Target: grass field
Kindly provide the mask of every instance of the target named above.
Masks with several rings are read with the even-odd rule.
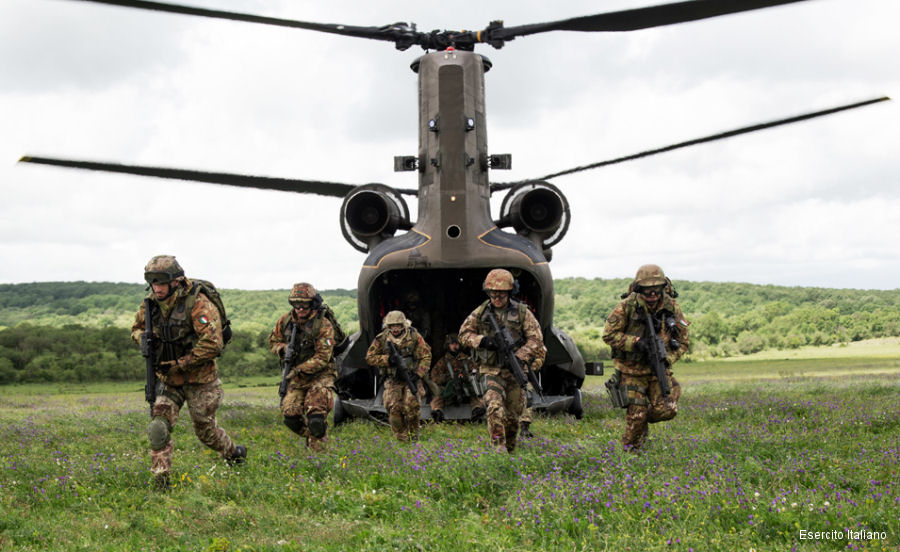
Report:
[[[532,425],[538,437],[524,441],[514,456],[491,454],[484,425],[428,425],[418,445],[396,445],[385,427],[354,421],[332,431],[328,453],[310,457],[279,420],[274,377],[228,383],[219,423],[250,450],[249,463],[237,469],[226,466],[193,437],[186,411],[175,430],[174,489],[165,495],[150,490],[146,430],[148,414],[140,383],[63,387],[0,387],[0,550],[500,550],[771,551],[794,550],[900,550],[900,359],[880,354],[819,358],[809,353],[802,358],[733,360],[680,365],[675,372],[685,389],[677,419],[651,428],[650,447],[640,455],[623,454],[618,443],[623,427],[623,411],[612,409],[601,392],[604,376],[590,376],[585,383],[585,418],[540,418]]]

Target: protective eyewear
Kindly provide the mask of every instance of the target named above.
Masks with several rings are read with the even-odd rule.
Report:
[[[662,285],[650,286],[636,286],[635,291],[640,294],[646,296],[656,295],[657,296],[661,296],[664,290],[665,285],[661,284]]]
[[[172,279],[171,275],[165,272],[145,272],[145,281],[149,284],[162,284],[169,283]]]
[[[303,302],[295,301],[290,303],[294,309],[299,310],[309,310],[311,307],[311,302]]]

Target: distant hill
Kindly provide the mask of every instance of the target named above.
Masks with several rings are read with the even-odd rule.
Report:
[[[144,285],[120,283],[46,282],[25,284],[0,284],[0,384],[15,381],[68,381],[106,379],[140,379],[142,370],[139,355],[128,338],[135,311],[146,293]],[[806,345],[823,345],[882,337],[900,336],[900,289],[887,291],[810,288],[733,283],[675,282],[681,305],[691,324],[692,350],[688,360],[733,356],[771,349],[791,349]],[[259,291],[220,290],[235,328],[235,338],[222,359],[223,373],[236,375],[278,372],[276,362],[266,349],[266,338],[276,318],[287,309],[288,289]],[[610,352],[600,337],[605,319],[629,284],[629,280],[569,278],[556,280],[555,324],[572,336],[587,359],[606,359]],[[322,290],[322,294],[348,332],[357,330],[356,290]]]

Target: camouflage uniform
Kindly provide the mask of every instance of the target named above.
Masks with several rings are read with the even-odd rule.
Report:
[[[480,378],[474,361],[461,347],[455,354],[450,350],[448,342],[448,351],[435,364],[431,369],[430,375],[433,382],[438,386],[439,392],[433,395],[430,405],[433,412],[442,410],[449,400],[452,405],[466,401],[471,406],[473,419],[480,417],[484,412],[483,400],[476,387],[469,378]]]
[[[484,400],[487,406],[487,422],[490,439],[495,450],[513,452],[515,448],[519,426],[519,419],[526,405],[526,395],[511,372],[503,367],[496,351],[479,348],[487,337],[494,339],[495,335],[487,316],[492,305],[489,299],[475,309],[465,320],[459,330],[459,338],[461,345],[472,349],[480,373],[485,376],[486,388]],[[494,310],[499,324],[507,327],[517,343],[516,357],[530,366],[543,351],[542,333],[538,321],[523,303],[509,300],[507,307],[501,310]],[[500,286],[491,287],[492,276],[496,271],[491,271],[486,279],[485,290],[503,290]],[[512,276],[506,270],[500,270],[508,275],[510,283],[508,290],[512,290]]]
[[[315,452],[324,451],[327,435],[327,417],[334,405],[334,383],[337,377],[333,358],[334,328],[330,321],[323,316],[321,308],[310,307],[308,316],[302,319],[294,309],[283,314],[278,320],[268,339],[269,349],[283,360],[286,348],[290,340],[293,327],[297,326],[294,359],[287,392],[280,404],[285,425],[305,439],[306,445]],[[308,284],[295,284],[290,300],[300,303],[312,303],[322,301],[297,301],[298,297],[305,297],[304,293],[317,297],[314,289]]]
[[[423,308],[419,293],[415,290],[411,290],[406,294],[404,303],[402,308],[404,313],[410,321],[413,327],[425,338],[426,342],[431,338],[431,320],[430,315],[427,309]]]
[[[395,313],[404,316],[398,311],[391,311],[385,318],[385,329],[377,335],[369,347],[365,357],[367,364],[380,370],[381,377],[385,380],[383,402],[388,412],[389,424],[393,435],[400,442],[414,441],[418,439],[418,429],[420,421],[421,407],[418,396],[423,390],[421,380],[418,384],[418,392],[414,395],[403,380],[395,377],[395,367],[390,364],[390,350],[388,342],[393,342],[406,361],[408,369],[415,372],[420,378],[427,373],[431,362],[431,350],[423,338],[404,317],[404,328],[399,337],[393,336],[388,326],[388,322]]]
[[[181,275],[171,280],[170,294],[160,301],[151,290],[152,325],[155,338],[154,357],[157,361],[157,397],[151,408],[152,421],[149,430],[151,445],[151,471],[161,485],[167,486],[172,463],[174,448],[171,432],[176,424],[181,407],[187,403],[195,433],[201,442],[228,460],[239,459],[246,455],[246,449],[239,451],[225,430],[217,426],[216,413],[224,395],[218,375],[216,359],[224,348],[221,317],[217,307],[202,293],[197,292],[192,281],[184,277],[173,256],[153,257],[145,269],[145,274],[150,274],[161,265],[176,266]],[[145,303],[141,303],[132,326],[132,340],[140,344],[146,322]],[[164,372],[160,368],[160,362],[168,362],[171,367]]]
[[[652,309],[641,294],[631,290],[627,297],[617,305],[607,319],[603,333],[603,339],[612,349],[615,369],[620,373],[620,380],[627,390],[628,402],[626,413],[626,425],[622,440],[624,450],[638,450],[645,442],[648,432],[648,424],[673,419],[677,413],[677,403],[681,393],[680,384],[673,378],[671,367],[689,348],[689,325],[680,307],[670,293],[671,285],[662,275],[662,280],[665,284],[665,290]],[[671,391],[668,399],[663,398],[658,380],[647,360],[636,345],[637,341],[646,336],[644,314],[646,310],[657,322],[661,316],[670,316],[676,321],[677,335],[670,335],[664,323],[656,331],[666,344],[666,374]],[[678,347],[672,348],[672,339],[676,340]],[[647,266],[659,269],[654,265],[645,265],[638,273]],[[650,279],[650,285],[659,280]]]

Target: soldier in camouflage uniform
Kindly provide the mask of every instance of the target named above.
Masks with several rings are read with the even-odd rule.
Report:
[[[625,451],[638,451],[645,442],[648,432],[648,424],[673,419],[677,413],[677,404],[682,389],[672,374],[671,367],[689,349],[689,325],[674,297],[677,296],[661,268],[656,265],[644,265],[639,268],[627,294],[607,318],[602,339],[610,345],[619,385],[627,391],[626,425],[622,441]],[[655,322],[657,334],[665,341],[667,352],[665,360],[667,378],[671,391],[668,399],[662,396],[658,379],[648,361],[647,346],[649,341],[644,315],[648,311]],[[659,323],[664,319],[670,319],[675,323],[671,327],[665,323]]]
[[[384,330],[377,335],[367,350],[366,361],[369,365],[378,368],[381,376],[385,380],[383,398],[384,405],[388,412],[389,423],[393,436],[401,442],[416,441],[418,437],[421,411],[418,395],[423,393],[422,382],[417,380],[427,373],[431,362],[431,350],[423,338],[401,311],[395,310],[387,313],[384,319]],[[396,371],[397,367],[392,363],[389,343],[393,343],[403,358],[411,376],[416,380],[417,393],[411,392],[406,382],[397,376]]]
[[[248,454],[244,445],[235,445],[224,429],[217,426],[216,413],[224,395],[218,375],[216,359],[223,349],[222,324],[219,310],[193,282],[184,276],[184,271],[173,256],[154,256],[145,267],[145,279],[151,288],[151,318],[153,334],[149,342],[158,364],[156,372],[158,380],[156,399],[151,408],[152,419],[148,431],[151,449],[151,470],[159,489],[168,489],[174,448],[171,432],[176,424],[181,407],[187,402],[195,433],[203,444],[216,451],[230,463],[242,463]],[[140,344],[146,322],[145,303],[141,303],[132,328],[132,339]]]
[[[514,452],[519,426],[519,419],[525,407],[526,399],[525,391],[520,387],[513,374],[503,366],[497,354],[499,337],[495,334],[486,313],[493,311],[499,324],[506,326],[516,341],[516,358],[531,367],[535,360],[543,351],[542,333],[538,321],[525,304],[510,299],[515,287],[514,277],[508,270],[494,269],[487,274],[483,288],[490,298],[477,307],[464,321],[459,332],[459,339],[461,344],[472,349],[481,374],[485,375],[486,389],[484,400],[487,406],[487,422],[490,439],[495,451]]]
[[[431,369],[430,375],[432,380],[438,387],[438,392],[433,395],[430,405],[433,419],[439,423],[444,420],[443,410],[448,400],[453,404],[461,404],[466,401],[471,407],[471,420],[478,420],[482,418],[486,411],[483,405],[480,377],[473,359],[461,348],[457,334],[448,334],[445,339],[446,354],[440,358]],[[473,383],[473,378],[477,384]]]
[[[293,308],[279,318],[268,339],[269,349],[283,361],[294,327],[298,330],[295,335],[293,366],[287,377],[289,384],[281,405],[285,425],[294,432],[305,439],[306,446],[316,452],[324,451],[327,435],[327,415],[334,407],[334,383],[337,376],[333,359],[334,329],[330,321],[323,315],[322,298],[310,283],[297,283],[293,287],[288,300]]]

